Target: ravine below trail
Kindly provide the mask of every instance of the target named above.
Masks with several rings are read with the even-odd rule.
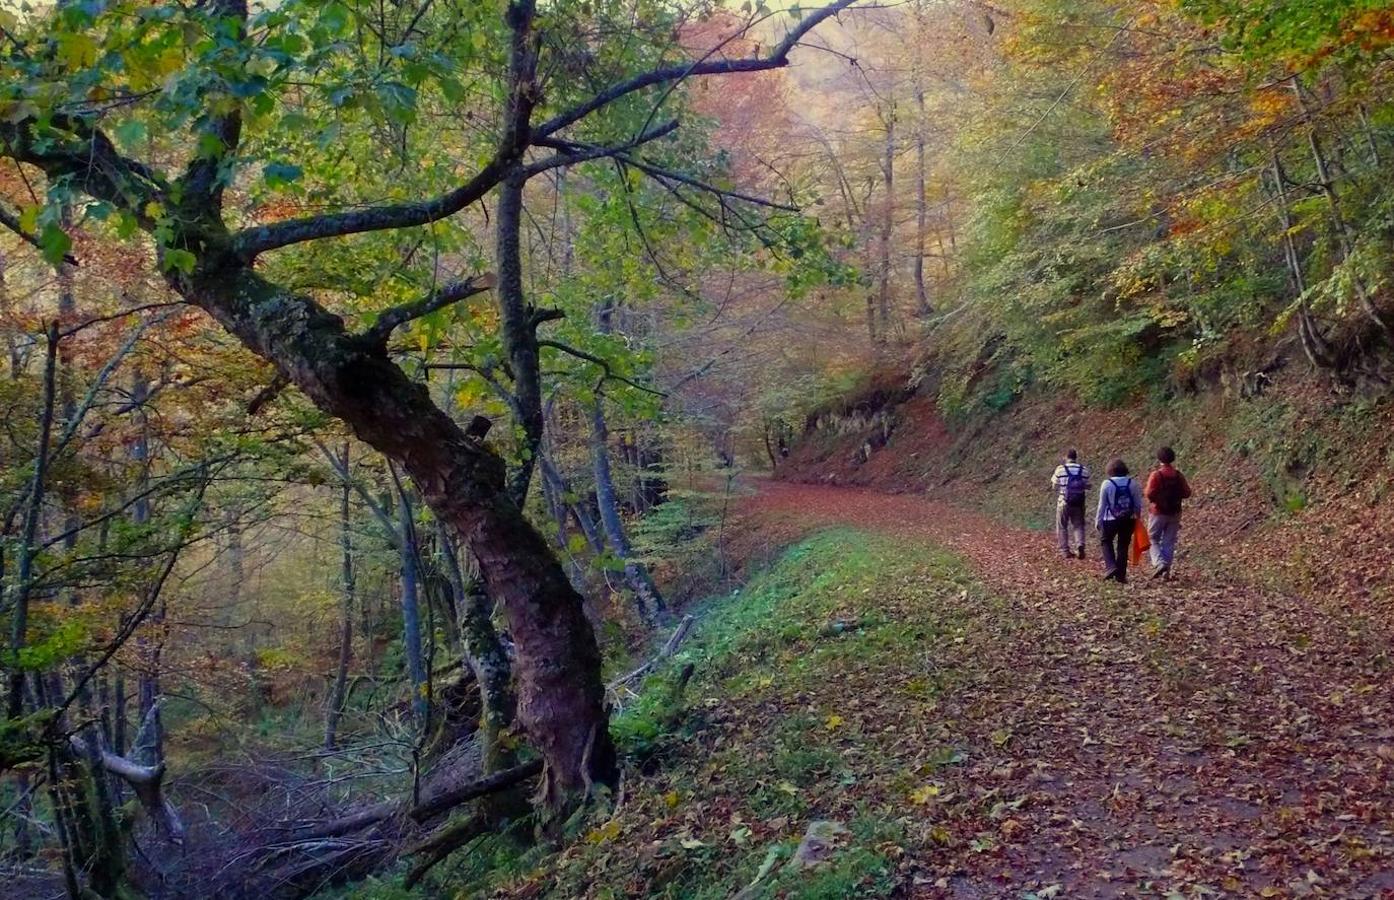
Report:
[[[841,526],[884,536],[903,546],[936,545],[967,560],[981,588],[925,598],[939,617],[947,601],[961,624],[948,640],[936,640],[913,665],[958,673],[929,706],[897,705],[894,691],[849,699],[850,682],[832,679],[805,701],[811,709],[843,708],[851,701],[864,727],[949,735],[962,764],[934,766],[933,775],[902,798],[908,815],[923,825],[897,851],[897,894],[930,897],[1131,896],[1394,897],[1394,691],[1390,687],[1389,625],[1329,607],[1320,597],[1290,597],[1196,571],[1181,558],[1177,582],[1148,582],[1144,567],[1126,587],[1100,581],[1096,545],[1088,562],[1061,560],[1051,538],[919,496],[766,481],[745,505],[750,524],[788,535]],[[926,748],[904,740],[887,745],[904,749],[907,773],[921,769]],[[915,592],[900,598],[902,625],[916,620]],[[865,612],[876,613],[881,597],[866,596]]]

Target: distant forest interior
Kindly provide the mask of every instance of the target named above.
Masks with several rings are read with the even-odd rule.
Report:
[[[762,0],[0,0],[0,841],[0,898],[72,900],[517,898],[1394,898],[1394,6],[1387,0]]]

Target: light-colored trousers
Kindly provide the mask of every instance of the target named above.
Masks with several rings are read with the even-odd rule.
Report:
[[[1082,548],[1085,543],[1085,510],[1083,506],[1071,507],[1058,502],[1056,527],[1060,550],[1067,555],[1071,554],[1072,549]]]
[[[1154,513],[1150,516],[1148,531],[1151,545],[1150,558],[1154,567],[1172,566],[1180,528],[1181,518],[1179,514],[1171,515]]]

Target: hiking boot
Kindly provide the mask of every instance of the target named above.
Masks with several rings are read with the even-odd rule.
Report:
[[[1163,565],[1154,570],[1151,577],[1154,580],[1159,578],[1163,580],[1170,580],[1170,566]]]
[[[1085,559],[1085,550],[1084,546],[1079,546],[1077,553],[1078,558],[1081,560]]]
[[[1103,580],[1116,580],[1118,576],[1118,573],[1116,569],[1109,569],[1101,576]]]

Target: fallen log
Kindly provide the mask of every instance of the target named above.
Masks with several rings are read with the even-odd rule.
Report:
[[[635,680],[655,668],[658,664],[674,655],[686,638],[695,620],[692,615],[685,615],[658,653],[638,668],[608,684],[607,691],[613,692],[618,688]]]
[[[388,801],[369,806],[329,822],[323,823],[296,835],[297,839],[303,841],[339,837],[381,822],[400,810],[403,805],[397,801]]]
[[[410,811],[410,817],[417,822],[426,821],[465,802],[503,790],[541,773],[544,765],[540,758],[481,778],[459,787],[443,791],[425,800]]]

